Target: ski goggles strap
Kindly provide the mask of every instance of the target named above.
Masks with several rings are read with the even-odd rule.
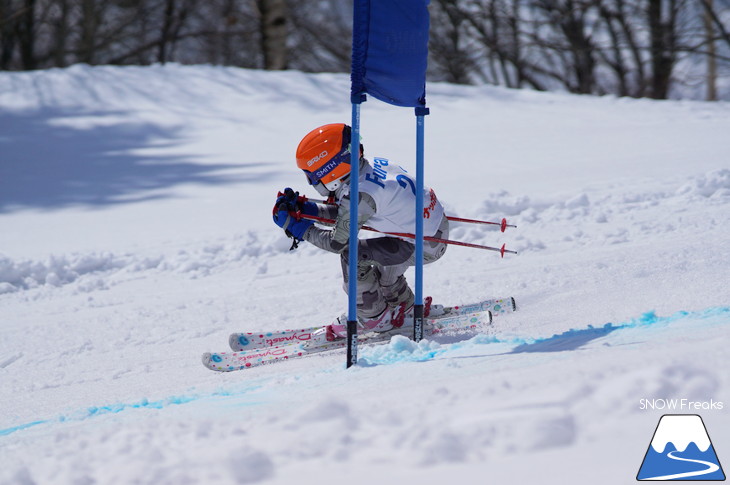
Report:
[[[336,155],[321,167],[312,171],[303,170],[310,185],[317,185],[321,180],[323,178],[331,172],[342,163],[350,164],[350,151],[349,146],[344,150]]]

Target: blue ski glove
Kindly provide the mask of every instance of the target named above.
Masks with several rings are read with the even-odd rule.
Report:
[[[302,240],[305,233],[313,224],[313,221],[299,218],[301,214],[318,216],[318,209],[316,204],[308,201],[305,196],[299,196],[299,192],[295,192],[290,188],[285,188],[283,193],[279,191],[273,210],[273,221],[280,227],[284,229],[287,236],[293,238],[292,250],[298,247],[298,242]]]
[[[277,225],[285,230],[287,236],[292,237],[299,241],[303,240],[304,233],[313,225],[313,221],[304,219],[297,220],[295,216],[287,210],[282,209],[275,213],[273,217],[274,221]]]
[[[294,192],[293,189],[286,187],[283,192],[279,192],[274,207],[274,212],[275,212],[283,207],[290,211],[299,212],[304,213],[302,214],[317,216],[318,214],[318,210],[317,205],[313,202],[308,201],[307,196],[300,196],[298,192]]]

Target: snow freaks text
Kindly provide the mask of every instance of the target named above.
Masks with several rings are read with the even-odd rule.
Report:
[[[682,411],[718,410],[721,410],[725,407],[723,401],[715,401],[711,399],[710,401],[695,401],[687,399],[644,399],[639,400],[639,410],[659,410]]]

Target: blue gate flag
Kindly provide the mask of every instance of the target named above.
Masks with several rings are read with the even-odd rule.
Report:
[[[416,190],[423,194],[423,117],[428,114],[425,97],[426,72],[428,53],[429,23],[428,0],[354,0],[351,79],[352,125],[351,135],[353,140],[359,139],[360,121],[360,106],[368,94],[384,102],[401,107],[414,107],[418,122]],[[356,308],[358,247],[357,224],[351,224],[350,229],[348,264],[348,293],[349,299],[347,329],[347,368],[357,363],[357,331]],[[423,240],[422,197],[416,197],[416,286],[414,308],[414,337],[419,341],[421,337],[417,329],[421,327],[423,303],[422,292]],[[350,214],[358,214],[358,197],[352,195],[358,193],[359,165],[359,152],[355,147],[351,152]]]
[[[425,107],[425,81],[428,52],[429,26],[428,0],[355,0],[352,49],[351,96],[353,103],[361,103],[362,95],[367,93],[382,101],[393,105],[405,107]]]

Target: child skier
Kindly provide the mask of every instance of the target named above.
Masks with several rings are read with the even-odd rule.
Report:
[[[351,128],[344,123],[323,125],[305,136],[298,146],[296,154],[297,167],[304,171],[309,184],[333,204],[314,203],[288,189],[277,198],[274,208],[274,220],[295,242],[304,240],[324,250],[340,254],[345,288],[347,292],[349,228],[351,218],[349,202],[350,194]],[[358,241],[357,300],[357,319],[362,331],[386,332],[403,324],[404,314],[414,305],[414,295],[404,276],[406,269],[415,264],[415,247],[413,242],[396,237],[387,236]],[[359,144],[359,205],[357,221],[358,229],[365,224],[379,231],[415,234],[415,184],[401,167],[384,158],[374,158],[372,166],[364,157],[364,147]],[[425,189],[424,194],[424,235],[442,239],[448,238],[448,222],[443,208],[432,189]],[[446,243],[424,241],[424,264],[436,261],[445,253]],[[303,214],[336,220],[333,229],[322,229],[314,225],[313,221],[293,216],[298,210]],[[346,334],[346,314],[328,327],[328,334],[335,338],[344,338]]]

